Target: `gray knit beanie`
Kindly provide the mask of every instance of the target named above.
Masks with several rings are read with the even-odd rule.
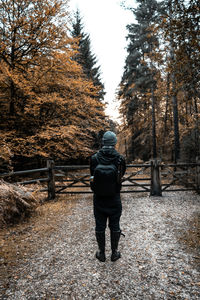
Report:
[[[108,132],[105,132],[103,136],[102,143],[105,146],[115,146],[117,142],[117,138],[115,133],[111,131],[106,131]]]

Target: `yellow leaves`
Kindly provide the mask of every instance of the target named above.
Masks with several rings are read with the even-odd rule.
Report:
[[[2,145],[2,141],[1,143],[0,154],[0,159],[7,161],[12,157],[12,153],[10,149],[6,143]]]
[[[45,0],[25,1],[15,0],[15,11],[19,7],[19,12],[12,23],[4,22],[6,31],[0,51],[7,53],[0,65],[0,81],[1,95],[0,105],[5,101],[5,119],[7,115],[11,96],[11,84],[14,92],[12,100],[14,104],[15,115],[11,122],[12,126],[17,124],[15,133],[9,132],[5,142],[14,154],[29,157],[37,155],[45,158],[51,156],[62,158],[64,157],[81,156],[85,157],[89,154],[92,143],[91,132],[93,136],[105,125],[104,105],[98,101],[99,89],[95,87],[93,83],[85,78],[82,68],[73,58],[77,53],[78,45],[76,40],[68,36],[66,26],[66,20],[62,19],[66,16],[66,9],[63,11],[65,1],[53,0]],[[12,44],[14,51],[14,55],[11,59],[10,50]],[[12,13],[12,6],[10,6],[8,14]],[[13,1],[9,0],[5,3],[9,4]],[[5,14],[0,20],[6,18]],[[15,35],[15,39],[10,38]]]

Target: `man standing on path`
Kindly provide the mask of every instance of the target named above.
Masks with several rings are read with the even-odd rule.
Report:
[[[120,195],[121,183],[121,179],[125,172],[126,168],[125,159],[116,151],[115,146],[117,142],[117,138],[114,132],[108,131],[104,133],[102,141],[102,148],[95,154],[91,158],[90,166],[91,180],[91,187],[94,193],[93,199],[96,228],[95,227],[96,234],[96,238],[99,249],[96,253],[96,258],[103,263],[106,259],[105,254],[105,233],[107,221],[108,219],[109,223],[111,242],[111,251],[112,249],[111,261],[116,261],[122,256],[118,250],[118,245],[121,233],[120,224],[119,224],[122,211],[122,207]]]

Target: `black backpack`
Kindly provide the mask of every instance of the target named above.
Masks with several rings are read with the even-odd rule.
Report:
[[[98,163],[94,171],[93,178],[92,189],[96,195],[103,196],[113,196],[117,193],[119,188],[118,183],[118,167],[114,164],[113,163],[109,164],[102,164],[99,160],[96,154],[95,157]],[[119,164],[121,162],[118,162],[118,166]]]

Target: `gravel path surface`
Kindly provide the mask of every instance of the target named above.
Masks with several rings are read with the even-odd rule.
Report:
[[[200,278],[198,245],[192,239],[191,222],[198,218],[200,213],[200,196],[190,192],[174,193],[167,193],[162,197],[150,197],[146,194],[138,195],[122,194],[123,214],[121,220],[121,227],[126,236],[121,238],[119,247],[123,257],[114,263],[110,261],[110,249],[109,232],[107,228],[107,242],[106,249],[107,259],[104,264],[93,258],[97,247],[94,234],[94,223],[91,196],[84,196],[80,199],[76,200],[76,204],[72,207],[70,213],[60,220],[58,229],[45,237],[36,252],[27,260],[22,261],[16,272],[21,275],[11,277],[9,285],[2,295],[2,299],[11,299],[15,300],[32,299],[72,299],[76,300],[89,299],[117,300],[130,299],[200,299]]]

